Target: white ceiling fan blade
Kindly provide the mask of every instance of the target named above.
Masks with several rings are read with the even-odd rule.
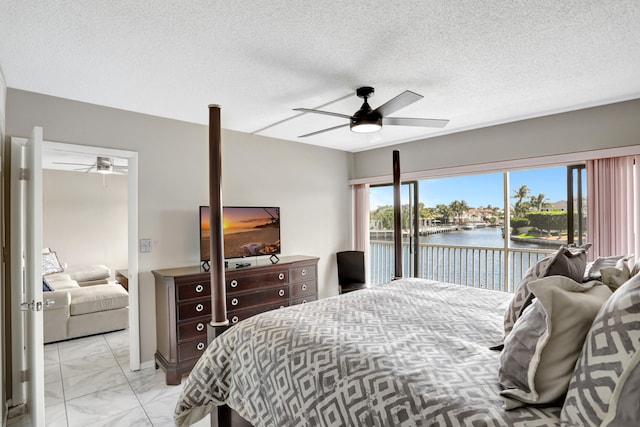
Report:
[[[423,96],[408,90],[406,90],[390,100],[378,107],[375,111],[379,112],[383,117],[387,116],[423,98]]]
[[[295,108],[294,111],[299,111],[307,113],[313,113],[327,115],[344,118],[350,119],[352,117],[351,116],[344,114],[331,112],[320,110],[304,108]]]
[[[322,133],[330,131],[348,126],[350,125],[348,123],[346,124],[328,128],[310,133],[302,135],[299,136],[299,138],[307,137],[316,135]]]
[[[387,117],[383,117],[383,126],[386,125],[413,126],[422,127],[443,128],[448,124],[449,120],[443,119],[412,118]]]

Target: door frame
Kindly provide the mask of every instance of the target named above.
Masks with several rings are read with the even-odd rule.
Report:
[[[138,234],[138,153],[133,151],[66,143],[53,142],[44,140],[42,146],[42,150],[56,150],[64,152],[87,154],[95,156],[99,155],[126,158],[128,162],[127,192],[128,228],[128,281],[129,303],[129,333],[130,337],[129,348],[130,370],[135,371],[140,370],[139,296],[138,273],[139,269],[137,248]],[[24,399],[24,394],[21,387],[20,374],[23,364],[23,352],[24,344],[21,333],[14,329],[11,346],[12,356],[12,406],[20,405]],[[13,326],[22,332],[24,327],[18,307],[15,303],[15,298],[20,296],[20,292],[14,290],[14,282],[12,278],[12,296],[11,313]],[[26,138],[11,137],[11,141],[24,144]],[[16,272],[17,261],[12,258],[11,272]],[[12,173],[18,173],[11,167]],[[12,163],[14,155],[12,151]]]
[[[43,145],[43,151],[56,151],[97,156],[117,157],[127,159],[127,173],[128,237],[128,263],[129,323],[130,349],[129,347],[130,370],[135,371],[140,370],[140,341],[139,318],[138,251],[138,152],[102,147],[48,141],[44,140]]]

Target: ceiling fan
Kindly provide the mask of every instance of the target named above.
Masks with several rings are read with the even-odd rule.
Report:
[[[374,88],[366,86],[356,89],[356,95],[364,100],[362,107],[351,116],[343,114],[320,110],[304,108],[294,108],[295,111],[327,115],[349,119],[349,123],[313,132],[298,136],[301,138],[310,136],[348,126],[350,127],[351,131],[359,133],[369,133],[379,131],[383,125],[415,126],[422,127],[430,127],[441,128],[447,125],[450,120],[442,119],[413,118],[387,117],[391,114],[423,98],[423,96],[408,90],[405,91],[383,104],[373,111],[366,100],[374,94]]]
[[[88,173],[94,170],[99,173],[104,174],[110,174],[114,173],[119,174],[126,174],[127,170],[128,170],[127,166],[114,165],[114,162],[112,158],[101,156],[97,156],[95,163],[91,164],[78,163],[56,162],[51,163],[65,165],[84,166],[73,170],[79,171],[83,171]]]

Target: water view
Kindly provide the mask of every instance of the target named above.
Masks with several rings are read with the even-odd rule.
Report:
[[[483,227],[470,230],[449,231],[420,237],[417,256],[410,249],[409,240],[405,238],[403,244],[403,276],[424,278],[495,290],[511,291],[530,266],[557,248],[562,242],[558,240],[551,240],[548,245],[532,242],[510,241],[508,259],[505,254],[502,233],[500,227]],[[371,238],[371,279],[374,284],[386,283],[393,275],[393,248],[392,233],[385,234],[382,240],[379,232],[373,232]],[[504,279],[505,264],[509,265],[510,275],[506,283]]]

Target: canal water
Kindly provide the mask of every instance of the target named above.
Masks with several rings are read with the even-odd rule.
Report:
[[[432,244],[438,244],[454,246],[465,246],[488,247],[493,247],[500,248],[504,247],[504,242],[501,229],[498,227],[486,227],[482,228],[476,228],[472,230],[463,230],[434,234],[420,237],[420,242]],[[547,245],[541,245],[534,243],[523,243],[514,241],[510,241],[509,248],[537,249],[549,249]]]

